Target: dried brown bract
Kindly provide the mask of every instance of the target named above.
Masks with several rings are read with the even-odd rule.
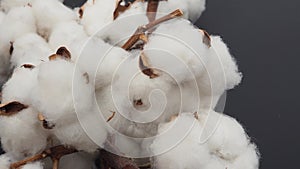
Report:
[[[204,35],[203,42],[205,44],[210,48],[211,46],[211,39],[209,33],[207,31],[200,29],[201,33],[202,31]]]
[[[28,108],[28,106],[16,101],[12,101],[14,102],[10,102],[5,104],[0,104],[0,115],[3,116],[10,116],[15,114],[23,110]]]
[[[115,9],[113,15],[114,21],[120,14],[121,13],[125,11],[130,8],[131,4],[132,3],[127,3],[124,5],[122,5],[122,2],[125,2],[122,0],[117,0],[116,8]]]
[[[23,64],[21,67],[28,69],[34,69],[36,67],[34,65],[30,64]]]
[[[157,71],[155,69],[151,68],[150,69],[150,65],[147,58],[143,52],[140,56],[139,61],[139,66],[142,72],[151,79],[158,77],[159,77],[159,75]]]
[[[59,59],[71,60],[71,54],[69,50],[65,47],[61,47],[57,50],[56,54],[54,54],[50,56],[49,55],[49,59],[50,61],[54,60]]]

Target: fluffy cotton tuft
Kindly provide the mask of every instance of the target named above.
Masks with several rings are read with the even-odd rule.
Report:
[[[41,35],[47,39],[52,31],[55,25],[59,23],[65,22],[73,20],[76,20],[76,14],[69,8],[63,5],[61,1],[55,0],[51,0],[47,1],[41,0],[35,0],[32,4],[32,8],[34,12],[36,18],[38,31]]]
[[[14,42],[13,46],[14,48],[11,59],[11,66],[14,67],[19,67],[25,64],[31,64],[35,66],[39,64],[44,61],[48,60],[48,56],[52,53],[53,53],[48,44],[44,39],[35,33],[29,33],[19,38]]]
[[[0,156],[0,169],[9,169],[10,164],[12,161],[12,159],[6,154],[4,154]]]
[[[204,168],[210,159],[210,154],[209,150],[207,146],[201,144],[199,138],[202,130],[202,126],[198,123],[193,114],[189,113],[185,113],[180,115],[173,121],[164,125],[160,125],[159,130],[161,134],[166,133],[166,136],[158,136],[152,144],[151,148],[153,152],[158,153],[161,151],[166,151],[155,157],[154,158],[154,167],[158,169],[176,169],[199,168]],[[180,134],[182,138],[178,137]]]

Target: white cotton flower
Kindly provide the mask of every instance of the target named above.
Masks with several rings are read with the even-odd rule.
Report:
[[[0,3],[0,9],[5,10],[3,11],[7,12],[11,9],[15,7],[28,6],[26,5],[30,6],[30,4],[31,4],[33,0],[1,0]]]
[[[116,7],[116,1],[108,0],[96,0],[93,2],[90,0],[85,3],[81,10],[82,10],[83,14],[80,22],[84,27],[89,36],[93,35],[107,25],[113,21],[113,14]]]
[[[55,125],[52,131],[54,134],[62,144],[73,146],[78,150],[83,150],[89,152],[97,151],[98,146],[88,137],[77,118],[78,113],[87,113],[83,118],[95,118],[95,111],[93,99],[93,89],[86,73],[75,69],[75,65],[73,63],[63,60],[57,60],[43,63],[38,67],[38,85],[33,95],[33,105],[41,112],[42,112],[48,122]],[[99,142],[96,143],[102,145],[106,138],[106,132],[104,128],[99,128],[103,131],[97,131],[101,137]],[[85,119],[79,119],[83,121]]]
[[[33,162],[35,163],[30,163],[25,165],[22,167],[20,168],[23,169],[43,169],[44,168],[41,162]]]
[[[183,113],[178,116],[175,120],[165,124],[161,124],[159,127],[159,133],[163,135],[158,135],[152,144],[151,148],[154,153],[161,153],[154,157],[154,168],[159,169],[184,169],[201,168],[205,168],[206,164],[210,161],[210,155],[208,147],[204,144],[200,142],[199,137],[203,129],[202,127],[195,118],[193,114],[189,113]]]
[[[76,20],[76,15],[71,9],[67,7],[59,1],[57,0],[51,0],[47,1],[41,0],[35,0],[32,4],[32,8],[34,12],[37,22],[37,26],[39,34],[48,39],[49,36],[51,32],[56,24],[73,20]]]
[[[28,64],[37,65],[44,61],[48,60],[48,56],[53,53],[48,44],[44,39],[37,34],[35,33],[30,33],[22,36],[16,40],[13,44],[14,48],[11,59],[11,67],[19,67],[25,64]]]

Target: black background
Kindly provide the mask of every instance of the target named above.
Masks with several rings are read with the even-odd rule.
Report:
[[[255,143],[257,144],[262,155],[260,168],[265,169],[299,169],[300,148],[299,133],[299,124],[300,116],[298,108],[298,101],[300,82],[298,65],[300,60],[300,45],[299,41],[300,37],[300,0],[207,0],[207,9],[203,14],[197,23],[198,27],[206,29],[209,33],[221,35],[230,48],[232,53],[237,59],[240,68],[244,75],[243,83],[234,90],[230,91],[227,100],[225,112],[236,118],[243,124]],[[80,6],[85,0],[67,0],[64,2],[70,6]]]
[[[300,80],[299,76],[300,46],[300,0],[207,0],[207,8],[196,24],[201,28],[206,29],[209,33],[214,34],[221,35],[230,48],[232,53],[237,59],[239,67],[244,76],[242,84],[234,90],[230,91],[227,100],[225,112],[238,119],[244,126],[254,142],[258,145],[261,154],[262,156],[260,169],[299,169],[300,147],[299,133],[300,113],[298,108]],[[65,3],[75,6],[85,0],[66,0]]]

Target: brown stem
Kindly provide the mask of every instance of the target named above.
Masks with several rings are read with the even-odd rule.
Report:
[[[159,5],[159,1],[161,0],[148,0],[147,11],[147,15],[149,22],[150,22],[154,21],[156,17],[157,11]]]
[[[59,160],[61,159],[52,159],[53,163],[53,168],[51,169],[58,169],[59,167]]]
[[[48,157],[50,157],[53,161],[53,169],[55,169],[55,165],[56,166],[58,167],[59,161],[60,158],[64,156],[69,154],[76,153],[77,151],[76,149],[68,147],[62,146],[64,145],[60,145],[48,149],[39,154],[36,155],[25,159],[21,161],[14,163],[10,165],[10,169],[15,169],[20,168],[20,167],[29,163],[44,159]]]
[[[139,40],[140,40],[141,35],[143,34],[150,29],[151,29],[164,22],[175,18],[183,15],[182,11],[178,9],[174,11],[167,15],[153,21],[145,25],[138,27],[136,31],[135,32],[122,47],[122,48],[126,50],[130,50],[131,47]]]

